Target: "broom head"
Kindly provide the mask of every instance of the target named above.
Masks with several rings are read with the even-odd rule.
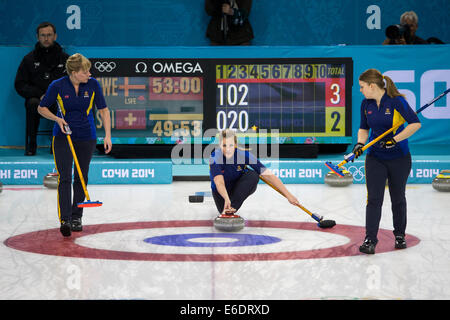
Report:
[[[102,206],[103,203],[99,201],[87,201],[85,202],[79,203],[76,205],[80,208],[94,207],[98,207]]]
[[[325,164],[329,169],[340,177],[344,177],[345,174],[344,173],[338,166],[332,164],[332,163],[328,161],[326,162],[325,163]]]

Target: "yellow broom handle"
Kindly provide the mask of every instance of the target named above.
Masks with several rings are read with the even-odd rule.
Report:
[[[377,138],[373,140],[369,143],[365,145],[362,149],[364,151],[377,142],[391,132],[395,130],[402,125],[406,121],[400,121],[398,124],[393,127],[377,137]]]
[[[380,140],[384,137],[391,132],[395,130],[403,124],[405,123],[404,119],[403,121],[401,121],[390,129],[385,132],[367,144],[362,147],[362,151],[364,151]],[[338,164],[338,168],[339,168],[348,162],[346,161],[348,160],[343,160],[342,162]]]
[[[285,197],[283,193],[277,188],[265,179],[260,175],[259,178],[267,184],[284,197]],[[311,216],[313,216],[313,213],[311,212],[300,204],[295,205],[297,206]]]
[[[74,160],[79,176],[86,198],[88,202],[90,199],[83,176],[75,151],[73,145],[70,135],[67,134],[66,137],[67,135],[68,142],[73,155]]]

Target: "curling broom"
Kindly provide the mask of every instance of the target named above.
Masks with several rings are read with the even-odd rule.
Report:
[[[90,207],[97,207],[102,206],[102,202],[98,201],[91,201],[89,196],[83,176],[73,145],[70,135],[71,134],[67,134],[67,139],[71,150],[73,155],[74,160],[80,180],[81,183],[85,194],[86,200],[85,202],[78,203],[77,206],[81,208]],[[70,133],[71,132],[67,125],[66,127],[66,132],[68,128]]]
[[[72,132],[67,124],[66,126],[65,124],[64,128],[66,132],[66,136],[74,159],[75,164],[80,180],[86,198],[85,202],[78,203],[77,206],[81,208],[90,207],[98,207],[102,206],[103,203],[99,201],[91,201],[89,196],[80,166],[73,145],[70,135]],[[64,119],[64,118],[60,107],[58,103],[59,110],[62,118]]]
[[[325,162],[325,165],[332,171],[340,177],[344,177],[344,172],[340,168],[347,163],[351,161],[355,158],[355,153],[351,153],[344,156],[344,160],[337,165],[333,165],[330,161]],[[403,124],[405,123],[405,120],[402,120],[390,129],[385,132],[367,144],[363,146],[361,150],[363,152],[391,132],[395,130]],[[418,114],[425,109],[444,96],[449,92],[450,92],[450,88],[449,88],[429,102],[416,111],[416,114]]]
[[[295,205],[305,212],[318,222],[319,223],[317,225],[321,228],[331,228],[335,226],[336,224],[337,223],[333,220],[323,220],[323,217],[313,213],[304,207],[300,204]],[[285,197],[283,193],[277,188],[265,179],[260,175],[259,178],[268,185],[284,197]]]

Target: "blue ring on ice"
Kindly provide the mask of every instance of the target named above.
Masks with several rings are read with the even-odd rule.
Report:
[[[146,243],[169,246],[201,247],[228,247],[251,246],[271,244],[279,242],[282,240],[276,237],[261,235],[234,233],[197,233],[195,234],[181,234],[157,236],[144,239]],[[206,240],[205,242],[201,242],[201,238],[217,238],[230,239],[230,241],[213,242]],[[191,241],[195,239],[198,241]]]

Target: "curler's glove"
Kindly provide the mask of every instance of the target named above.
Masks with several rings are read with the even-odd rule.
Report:
[[[392,138],[385,139],[380,141],[379,143],[381,148],[388,149],[395,147],[396,143],[397,144],[396,140],[392,137]]]
[[[352,159],[352,162],[360,156],[361,156],[363,152],[362,148],[364,147],[364,144],[363,144],[359,142],[353,147],[352,153],[356,156]]]

